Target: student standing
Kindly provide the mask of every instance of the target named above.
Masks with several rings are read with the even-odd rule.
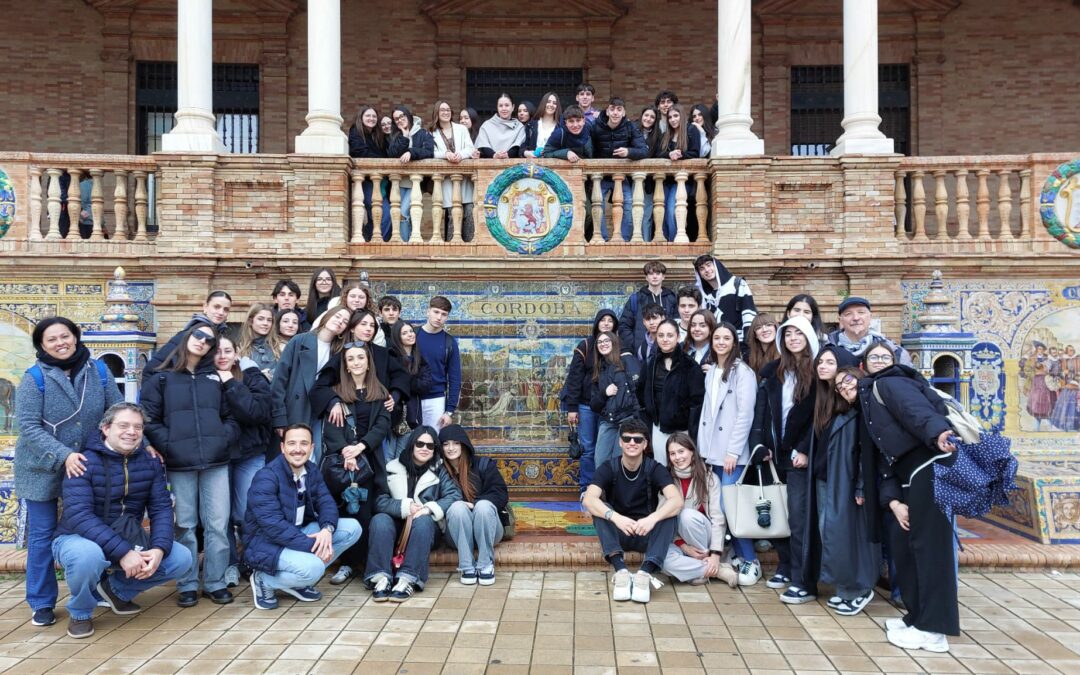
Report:
[[[434,140],[431,133],[422,127],[421,117],[414,117],[407,107],[399,105],[392,111],[393,132],[388,143],[387,154],[389,158],[397,159],[403,164],[419,160],[434,158]],[[412,188],[403,181],[399,188],[400,200],[400,223],[402,240],[409,240],[412,228],[411,215]],[[389,210],[383,214],[382,235],[384,241],[389,241],[393,233]]]
[[[275,319],[273,309],[269,304],[254,303],[250,309],[240,332],[236,347],[239,356],[252,360],[268,380],[271,378],[284,346],[283,342],[275,329]]]
[[[422,417],[424,425],[439,429],[451,423],[459,401],[461,386],[461,369],[460,356],[456,339],[445,330],[446,321],[452,309],[451,301],[442,296],[434,296],[429,303],[426,321],[417,335],[417,342],[420,352],[431,371],[431,388],[421,396]]]
[[[637,384],[640,377],[641,365],[639,360],[631,354],[621,349],[618,337],[612,330],[598,334],[595,341],[594,361],[590,386],[590,407],[599,419],[598,432],[595,447],[595,466],[603,465],[618,453],[618,431],[620,423],[626,419],[640,417],[640,404],[637,397]]]
[[[711,350],[712,336],[717,324],[711,312],[699,308],[690,315],[688,332],[682,346],[684,351],[708,372],[707,366],[712,363],[712,354]]]
[[[181,342],[193,327],[200,325],[210,328],[215,334],[221,334],[227,330],[227,321],[231,309],[232,297],[225,291],[218,290],[209,292],[201,312],[194,314],[182,330],[177,333],[162,347],[154,351],[143,370],[143,382],[176,352]]]
[[[475,148],[468,128],[453,121],[453,111],[448,101],[442,100],[436,102],[430,130],[434,143],[434,158],[444,160],[455,166],[462,161],[479,158],[480,154]],[[471,241],[473,237],[473,216],[474,186],[471,178],[465,177],[460,183],[460,195],[463,210],[462,231],[458,236],[465,241]],[[453,236],[452,231],[453,181],[444,179],[442,196],[444,211],[444,241],[451,241]]]
[[[665,117],[668,126],[657,147],[655,157],[676,161],[699,158],[701,143],[701,136],[696,126],[684,118],[681,108],[676,104],[671,107]],[[664,181],[665,208],[664,212],[663,233],[667,241],[674,241],[677,228],[675,211],[678,185],[673,175]],[[688,203],[694,200],[696,188],[694,183],[688,181],[685,185],[686,196]],[[694,212],[689,207],[687,212]]]
[[[700,366],[678,348],[678,328],[675,320],[665,319],[657,329],[657,352],[645,365],[643,375],[638,382],[638,397],[642,404],[642,412],[646,422],[651,428],[651,441],[654,459],[662,465],[667,466],[666,447],[667,438],[674,432],[698,428],[704,394],[704,374]]]
[[[609,101],[606,109],[600,113],[592,127],[592,132],[594,156],[599,159],[625,159],[634,161],[645,159],[649,153],[645,139],[637,128],[626,118],[625,101],[620,97],[612,97]],[[622,240],[629,241],[633,233],[633,196],[634,182],[629,167],[622,183],[623,209],[622,220],[620,224]],[[601,234],[605,240],[610,240],[614,235],[614,223],[611,231],[607,231],[607,218],[608,200],[614,189],[614,182],[612,178],[605,177],[601,182],[603,212]],[[643,240],[647,241],[651,239],[651,229],[645,228],[642,230]]]
[[[514,104],[509,94],[502,93],[497,100],[497,113],[482,125],[474,144],[482,157],[499,159],[514,158],[520,157],[522,145],[525,139],[525,127],[513,116]]]
[[[349,131],[349,157],[364,159],[386,159],[387,141],[388,134],[380,125],[380,116],[377,110],[369,105],[360,105],[355,120]],[[362,184],[365,218],[362,228],[362,235],[365,241],[371,241],[374,225],[372,210],[372,200],[375,187],[371,179],[367,177]]]
[[[751,369],[760,376],[762,370],[768,363],[779,359],[779,352],[776,345],[776,337],[779,324],[769,313],[763,313],[755,316],[746,333],[746,342],[748,346],[746,360]]]
[[[572,105],[565,110],[563,124],[557,128],[548,138],[541,156],[547,158],[563,159],[574,164],[582,159],[591,159],[593,154],[592,138],[585,118],[580,108]]]
[[[304,312],[313,319],[327,310],[331,299],[337,296],[341,290],[336,275],[330,267],[322,267],[315,270],[312,275],[308,291],[308,302]]]
[[[643,309],[650,303],[656,303],[662,307],[665,317],[676,317],[677,303],[675,293],[663,285],[667,271],[666,265],[659,261],[648,261],[642,268],[647,283],[629,297],[621,312],[618,329],[621,343],[624,349],[636,354],[645,340],[645,328],[643,324]]]
[[[710,255],[706,254],[696,258],[694,262],[696,287],[700,290],[704,307],[712,312],[718,323],[726,322],[736,327],[740,344],[744,344],[748,341],[747,328],[758,314],[752,292],[745,279],[732,273],[718,260]]]
[[[547,92],[541,99],[535,115],[526,126],[526,136],[521,150],[531,156],[540,156],[550,136],[558,126],[562,118],[562,108],[557,95],[553,92]]]

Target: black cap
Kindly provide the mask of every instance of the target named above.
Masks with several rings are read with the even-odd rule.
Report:
[[[870,310],[872,309],[869,301],[864,298],[856,296],[850,296],[841,302],[838,308],[838,315],[843,313],[852,306],[861,305]]]

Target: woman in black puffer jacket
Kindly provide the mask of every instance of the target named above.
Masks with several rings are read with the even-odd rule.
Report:
[[[595,463],[597,467],[619,454],[618,434],[619,425],[624,419],[640,416],[640,404],[637,398],[637,385],[641,372],[641,364],[633,354],[622,351],[618,335],[612,330],[596,336],[590,402],[590,406],[600,419],[595,451]]]
[[[666,450],[668,437],[675,432],[698,428],[704,396],[704,374],[700,366],[678,346],[678,325],[673,319],[665,319],[658,327],[656,337],[658,350],[644,366],[642,375],[638,381],[638,397],[642,405],[642,412],[652,431],[650,443],[655,461],[666,467],[668,463]]]
[[[203,591],[216,604],[227,604],[234,599],[226,587],[225,573],[229,561],[228,526],[230,509],[229,480],[230,449],[240,436],[240,429],[234,418],[214,363],[214,351],[218,339],[216,333],[200,323],[184,333],[176,350],[145,382],[141,392],[141,400],[146,412],[146,437],[164,458],[175,501],[176,538],[197,560],[196,527],[201,521],[204,533]],[[179,596],[177,602],[181,607],[193,606],[198,603],[199,568],[195,566],[177,581]]]
[[[226,572],[226,582],[229,588],[238,584],[240,575],[237,545],[247,507],[247,495],[255,475],[265,464],[265,455],[269,444],[278,439],[272,430],[272,398],[269,381],[255,360],[239,357],[236,346],[231,337],[223,335],[219,338],[214,364],[223,385],[223,391],[240,429],[240,439],[231,447],[230,468],[230,526],[228,530],[230,549],[230,564]]]

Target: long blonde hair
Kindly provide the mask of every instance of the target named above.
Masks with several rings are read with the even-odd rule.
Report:
[[[262,311],[269,311],[271,315],[271,330],[265,337],[266,344],[272,351],[275,356],[279,359],[285,343],[278,332],[273,306],[265,303],[253,303],[241,328],[236,344],[237,353],[241,356],[250,357],[253,344],[257,338],[262,337],[256,333],[252,327],[253,318]]]

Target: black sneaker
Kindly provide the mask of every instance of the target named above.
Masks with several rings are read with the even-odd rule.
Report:
[[[53,625],[56,621],[53,608],[43,608],[33,612],[32,619],[32,625],[42,627]]]
[[[213,603],[221,605],[229,604],[233,602],[234,598],[233,594],[227,588],[223,588],[213,591],[204,591],[203,596],[211,600]]]
[[[67,631],[68,636],[78,639],[91,637],[94,633],[94,627],[91,619],[78,620],[80,619],[70,618]]]
[[[312,586],[301,588],[281,588],[282,591],[294,597],[301,602],[315,602],[322,599],[322,594]]]
[[[766,585],[768,588],[777,589],[786,588],[791,582],[790,578],[780,574],[775,574],[767,580]]]
[[[372,600],[375,602],[384,602],[389,600],[391,592],[391,584],[389,579],[384,576],[380,576],[375,583],[372,593]]]
[[[198,603],[198,591],[184,591],[179,593],[176,602],[179,607],[184,608],[195,607]]]
[[[405,579],[399,579],[393,588],[390,594],[389,599],[393,602],[399,603],[404,602],[410,598],[414,592],[414,587],[412,583]]]
[[[99,582],[96,587],[98,592],[114,614],[124,616],[138,614],[142,608],[136,603],[119,598],[112,589],[108,576],[104,576]]]

